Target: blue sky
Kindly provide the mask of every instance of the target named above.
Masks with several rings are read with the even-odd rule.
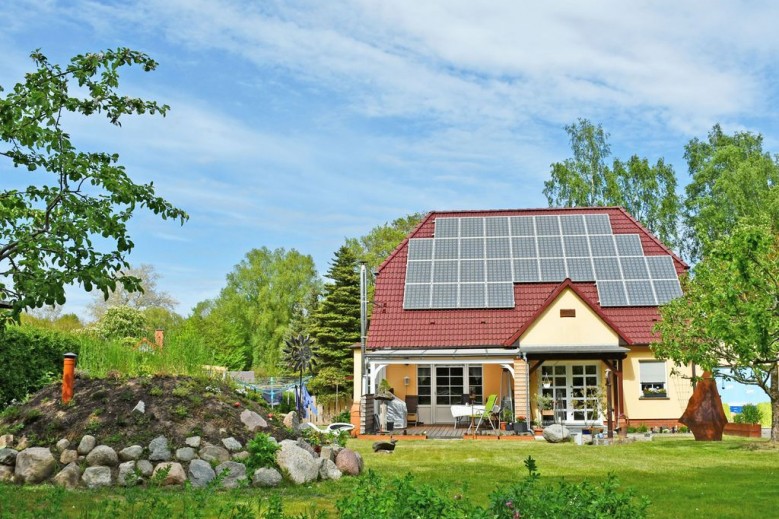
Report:
[[[263,246],[293,248],[313,256],[321,273],[344,238],[360,236],[375,226],[412,212],[449,209],[544,207],[541,191],[551,163],[570,156],[564,126],[582,117],[601,122],[610,133],[615,156],[663,157],[674,165],[683,185],[687,179],[682,147],[691,137],[703,137],[717,121],[728,131],[746,129],[764,134],[768,150],[779,151],[776,106],[779,3],[771,2],[547,2],[530,5],[526,2],[412,1],[273,2],[204,0],[86,1],[5,0],[0,15],[0,85],[8,88],[32,68],[28,53],[38,47],[53,61],[64,62],[75,54],[123,46],[147,52],[161,63],[153,74],[125,73],[122,88],[172,106],[168,117],[128,119],[120,130],[101,120],[69,120],[71,135],[82,148],[115,151],[137,181],[154,181],[159,193],[191,214],[183,228],[140,211],[131,226],[136,245],[129,261],[153,264],[161,276],[159,286],[180,301],[178,311],[186,315],[196,302],[217,295],[226,275],[250,249]],[[73,288],[66,310],[82,313],[91,296]]]

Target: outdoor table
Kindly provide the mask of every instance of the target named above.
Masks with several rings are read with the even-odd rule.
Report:
[[[452,405],[450,408],[452,415],[455,420],[454,427],[456,430],[458,418],[465,417],[470,417],[470,424],[468,430],[469,432],[474,424],[474,418],[481,416],[485,412],[486,408],[485,405],[469,405],[465,404],[463,405]]]

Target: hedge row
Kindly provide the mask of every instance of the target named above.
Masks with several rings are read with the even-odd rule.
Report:
[[[0,358],[3,362],[0,366],[0,410],[6,407],[14,400],[21,401],[29,394],[38,390],[48,383],[62,376],[63,354],[69,352],[78,353],[79,343],[75,337],[65,333],[25,326],[9,326],[0,331]]]

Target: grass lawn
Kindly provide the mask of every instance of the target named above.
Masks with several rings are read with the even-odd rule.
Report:
[[[496,487],[524,477],[526,473],[522,461],[529,455],[536,459],[540,473],[547,482],[562,478],[574,481],[585,479],[600,481],[610,472],[617,474],[623,486],[632,487],[651,500],[650,517],[770,517],[776,515],[776,504],[779,500],[779,451],[766,442],[729,437],[723,442],[695,442],[689,437],[671,437],[614,447],[576,446],[572,444],[553,445],[542,442],[474,441],[401,441],[392,455],[373,454],[370,441],[351,441],[349,446],[363,453],[367,467],[385,475],[403,475],[411,471],[419,481],[444,485],[476,503],[486,504],[489,493]],[[352,484],[348,480],[298,487],[286,486],[275,491],[283,496],[286,509],[291,512],[309,511],[312,506],[333,510],[335,501],[350,490]],[[79,516],[85,507],[97,510],[96,502],[118,498],[114,492],[82,492],[65,493],[63,511],[66,515]],[[6,502],[5,512],[16,515],[44,495],[48,490],[16,487],[0,490]],[[247,490],[221,493],[212,505],[215,510],[224,504],[245,502],[268,491]],[[182,497],[183,492],[174,492],[170,495]]]

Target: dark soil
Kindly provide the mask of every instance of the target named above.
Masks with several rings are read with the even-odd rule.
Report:
[[[61,404],[61,384],[54,384],[39,391],[24,404],[6,409],[0,422],[0,434],[13,433],[17,438],[26,437],[29,445],[53,447],[59,439],[66,438],[77,444],[85,433],[95,436],[98,442],[118,449],[137,444],[145,447],[154,437],[165,435],[172,446],[184,446],[185,437],[200,436],[205,441],[220,445],[221,439],[232,436],[245,445],[255,434],[248,432],[239,417],[245,409],[255,411],[268,421],[269,429],[262,430],[279,440],[293,437],[292,432],[282,425],[279,417],[268,418],[268,408],[248,397],[237,394],[231,386],[219,381],[186,377],[151,377],[134,379],[76,379],[73,400],[67,405]],[[145,414],[131,411],[139,401],[145,402]]]

